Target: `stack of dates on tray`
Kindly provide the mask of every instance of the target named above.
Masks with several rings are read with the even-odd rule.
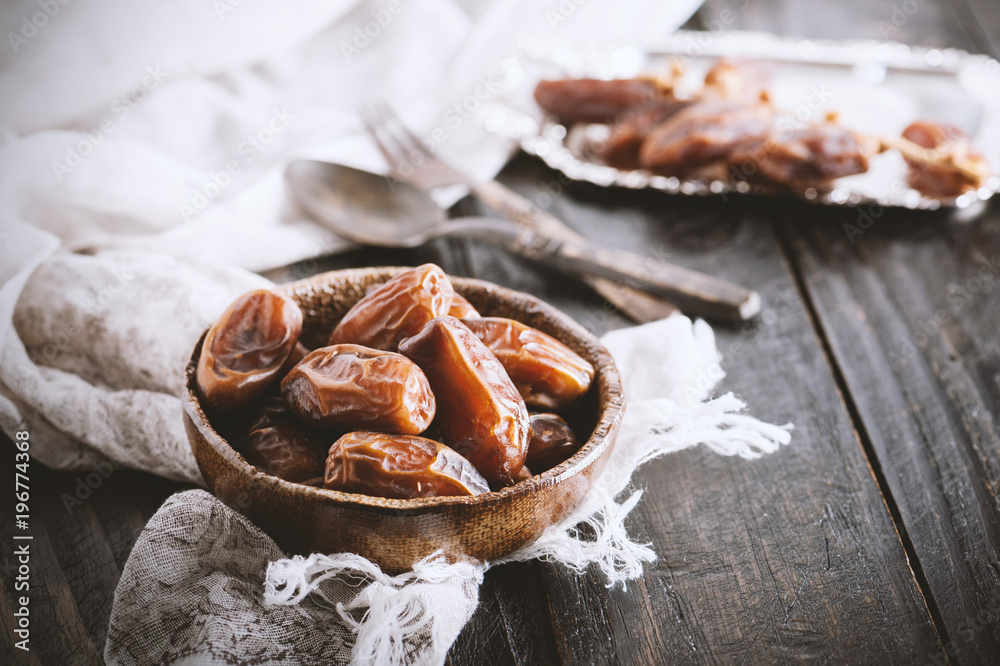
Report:
[[[507,486],[554,467],[577,451],[580,445],[571,427],[559,414],[589,390],[594,374],[593,366],[556,339],[515,320],[482,316],[457,292],[439,266],[428,264],[408,270],[369,291],[342,319],[331,333],[327,346],[310,351],[298,342],[304,315],[292,299],[267,289],[250,292],[236,300],[206,334],[196,370],[197,390],[206,412],[247,461],[264,471],[289,481],[375,496],[402,499],[455,495],[477,495]]]
[[[776,108],[771,100],[769,69],[760,61],[721,59],[710,68],[700,88],[691,94],[679,95],[675,84],[683,72],[677,63],[668,76],[610,80],[588,79],[542,80],[533,93],[540,107],[564,124],[608,124],[608,137],[593,148],[602,163],[622,170],[643,169],[668,177],[744,182],[772,189],[799,191],[829,188],[835,179],[868,171],[871,156],[896,148],[906,160],[908,185],[924,195],[951,198],[980,187],[991,174],[984,156],[973,149],[968,136],[957,127],[923,119],[908,125],[899,137],[875,137],[844,127],[832,111],[821,120],[805,123],[793,113]]]

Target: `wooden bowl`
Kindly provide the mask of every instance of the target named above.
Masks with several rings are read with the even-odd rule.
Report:
[[[449,557],[469,556],[482,561],[500,558],[535,540],[545,528],[564,519],[577,507],[605,465],[619,428],[625,405],[619,374],[609,353],[596,337],[553,307],[529,295],[475,279],[451,278],[457,292],[463,294],[483,315],[514,318],[554,336],[590,362],[596,371],[592,387],[567,417],[577,434],[589,433],[587,441],[573,457],[550,470],[507,488],[477,496],[425,498],[408,500],[390,499],[335,491],[288,482],[268,474],[249,464],[213,427],[202,408],[195,389],[195,370],[203,341],[195,346],[186,370],[184,417],[190,444],[209,489],[224,502],[246,515],[288,552],[301,554],[353,552],[368,558],[393,574],[411,569],[413,562],[442,548]],[[305,314],[301,341],[310,348],[324,346],[334,325],[365,293],[369,286],[384,282],[406,268],[366,268],[331,272],[278,287],[297,302]]]

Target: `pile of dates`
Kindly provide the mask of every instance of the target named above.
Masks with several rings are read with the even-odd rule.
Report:
[[[560,414],[589,389],[595,372],[591,364],[557,340],[516,320],[481,316],[467,300],[455,292],[444,272],[432,263],[408,270],[372,289],[348,312],[330,334],[327,346],[310,351],[298,341],[304,317],[294,300],[270,290],[251,291],[236,300],[206,334],[196,370],[197,390],[203,406],[215,423],[224,423],[234,447],[255,467],[288,481],[387,498],[409,498],[481,494],[513,484],[554,467],[578,451],[579,441]]]

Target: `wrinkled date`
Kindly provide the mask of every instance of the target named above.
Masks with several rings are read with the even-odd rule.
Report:
[[[642,78],[609,80],[589,79],[544,80],[539,82],[534,93],[535,100],[545,110],[568,122],[589,122],[598,123],[611,121],[628,109],[658,99],[670,96],[670,92],[666,90],[655,80]]]
[[[831,123],[826,123],[800,129],[779,130],[756,144],[739,149],[728,158],[734,175],[776,186],[789,186],[800,189],[811,186],[821,186],[836,178],[867,171],[869,149],[856,133]]]
[[[296,344],[302,327],[302,312],[294,301],[285,296],[265,289],[250,291],[238,298],[209,330],[204,340],[196,371],[198,393],[205,407],[210,411],[231,412],[246,406],[264,394],[269,384],[274,380]]]
[[[559,415],[547,413],[531,414],[532,435],[526,459],[526,466],[530,466],[537,474],[552,468],[571,457],[581,447],[570,427]]]
[[[947,124],[918,120],[906,127],[902,133],[902,137],[924,148],[936,151],[941,156],[961,154],[972,165],[985,165],[984,157],[971,149],[969,137],[959,128]],[[906,159],[908,167],[908,185],[921,193],[933,196],[957,196],[980,185],[979,181],[971,180],[958,170],[950,169],[945,165],[930,164],[911,159]]]
[[[360,431],[346,434],[332,445],[326,462],[325,487],[336,490],[397,499],[462,495],[478,495],[490,491],[486,481],[469,460],[439,442],[420,437]]]
[[[511,319],[487,317],[467,320],[463,322],[496,356],[517,388],[527,405],[550,409],[562,409],[588,390],[594,375],[593,366],[556,339],[531,327]]]
[[[262,414],[239,444],[238,449],[251,464],[268,473],[291,482],[304,482],[324,477],[324,450],[316,435],[303,425],[289,412],[280,399],[272,398],[266,401]]]
[[[751,105],[727,102],[700,102],[681,110],[651,131],[641,145],[639,159],[641,166],[661,174],[670,176],[681,175],[690,170],[724,158],[741,147],[763,140],[771,129],[773,112],[768,106],[761,104]]]
[[[609,165],[622,169],[639,169],[639,151],[644,140],[653,129],[692,103],[687,100],[665,99],[638,106],[623,113],[614,124],[601,152],[602,159]]]
[[[332,333],[329,344],[351,343],[384,350],[395,351],[400,340],[415,334],[431,319],[447,314],[452,304],[454,290],[443,270],[434,264],[425,264],[402,273],[369,293],[349,310]]]
[[[528,413],[524,402],[504,368],[490,350],[458,319],[447,316],[431,320],[420,333],[400,343],[400,351],[418,364],[425,372],[440,406],[438,421],[446,443],[470,460],[490,483],[509,484],[518,473],[523,465],[530,434]]]
[[[423,371],[411,360],[400,354],[372,349],[358,345],[342,344],[317,349],[307,356],[292,369],[281,383],[282,396],[292,411],[310,425],[329,428],[376,429],[397,433],[414,435],[423,432],[434,418],[436,407],[435,396]]]

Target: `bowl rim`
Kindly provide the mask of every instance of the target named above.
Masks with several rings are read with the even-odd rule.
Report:
[[[283,491],[319,501],[353,505],[376,511],[400,512],[458,505],[483,506],[502,503],[511,496],[533,493],[549,486],[558,484],[584,470],[603,455],[607,448],[612,447],[625,410],[625,398],[619,372],[609,351],[595,335],[554,306],[530,294],[478,279],[447,275],[459,292],[465,285],[487,289],[502,298],[516,297],[527,300],[533,310],[557,322],[594,347],[596,376],[591,390],[601,390],[599,384],[606,386],[609,399],[587,440],[574,455],[547,471],[506,487],[478,495],[396,499],[339,491],[287,481],[253,466],[214,428],[202,406],[195,389],[197,362],[208,327],[203,331],[193,349],[185,369],[184,412],[207,443],[231,466],[254,481],[263,483]],[[304,287],[322,288],[331,280],[355,275],[367,277],[373,272],[386,275],[387,279],[413,266],[374,266],[329,271],[292,282],[275,285],[274,290],[294,298],[294,292]]]

